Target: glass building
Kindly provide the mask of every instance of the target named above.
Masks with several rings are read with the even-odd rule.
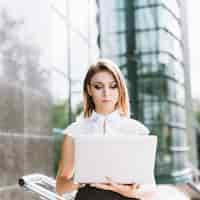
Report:
[[[185,1],[167,0],[115,0],[109,1],[109,6],[106,0],[99,0],[98,4],[100,12],[100,21],[99,25],[100,35],[100,48],[102,57],[108,57],[115,61],[121,68],[127,80],[131,102],[131,109],[133,117],[143,122],[148,126],[152,133],[158,135],[158,146],[156,166],[156,175],[158,183],[164,183],[183,182],[191,179],[190,159],[195,164],[196,160],[196,148],[192,152],[189,145],[193,146],[196,143],[187,135],[192,134],[190,114],[190,94],[188,91],[190,82],[188,73],[189,69],[187,57],[187,42],[184,5]]]
[[[51,40],[52,44],[52,85],[53,92],[54,102],[58,102],[66,100],[69,105],[69,122],[74,121],[72,114],[77,105],[81,101],[82,97],[81,91],[82,81],[86,70],[89,64],[95,59],[99,56],[99,51],[97,43],[98,32],[96,20],[96,15],[97,11],[96,2],[92,0],[90,1],[80,1],[82,2],[71,0],[53,0],[51,4],[51,22],[52,27],[51,32],[52,36]]]
[[[0,135],[0,199],[6,200],[15,199],[36,199],[33,194],[23,192],[16,185],[18,178],[25,174],[36,172],[54,176],[56,171],[59,147],[56,133],[60,132],[60,129],[65,128],[70,121],[74,120],[74,116],[78,111],[81,100],[81,87],[84,74],[89,64],[99,56],[110,58],[119,64],[127,80],[130,94],[133,117],[143,121],[159,139],[159,145],[156,172],[159,182],[186,181],[190,176],[188,165],[188,154],[195,162],[195,142],[191,131],[191,119],[189,118],[190,102],[189,70],[186,47],[187,43],[186,28],[183,11],[184,1],[134,0],[64,0],[22,1],[0,0],[0,7]],[[188,151],[188,140],[190,136],[190,148]]]
[[[52,124],[54,135],[54,151],[55,155],[54,170],[54,174],[56,174],[59,158],[61,145],[63,137],[61,133],[62,129],[66,128],[68,124],[75,120],[75,117],[80,114],[82,107],[82,88],[84,76],[89,64],[95,60],[99,55],[99,50],[97,42],[98,38],[97,13],[97,8],[95,0],[86,0],[82,1],[74,0],[53,0],[50,5],[51,9],[51,55],[52,59],[51,66],[51,85],[52,101],[53,103],[51,108],[52,112]]]
[[[50,176],[54,176],[56,172],[56,166],[58,158],[59,144],[60,140],[55,137],[55,133],[58,128],[65,128],[70,121],[73,120],[73,113],[77,111],[77,106],[81,100],[81,82],[88,66],[99,54],[97,42],[98,30],[96,19],[97,8],[95,1],[59,0],[28,1],[24,0],[19,1],[1,0],[0,5],[0,110],[0,199],[4,200],[17,199],[15,200],[30,199],[39,199],[34,194],[26,193],[17,186],[18,178],[24,175],[35,173],[41,173]]]

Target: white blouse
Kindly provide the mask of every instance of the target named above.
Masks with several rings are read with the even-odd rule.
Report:
[[[145,135],[149,134],[149,130],[140,122],[136,120],[123,116],[121,116],[118,110],[115,111],[107,115],[103,115],[95,112],[94,110],[92,114],[89,118],[82,118],[68,126],[64,131],[63,134],[68,134],[66,135],[74,136],[78,134],[92,134],[109,135],[124,134],[141,135]]]

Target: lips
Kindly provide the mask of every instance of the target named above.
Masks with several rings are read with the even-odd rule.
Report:
[[[111,100],[105,99],[103,99],[102,102],[104,103],[111,102]]]

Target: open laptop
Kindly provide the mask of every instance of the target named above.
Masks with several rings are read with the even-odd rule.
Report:
[[[110,136],[88,135],[79,135],[74,138],[75,142],[75,172],[74,181],[81,183],[106,183],[107,181],[105,177],[110,177],[114,181],[118,183],[127,184],[133,183],[144,184],[155,184],[154,175],[154,170],[156,150],[157,140],[157,136]]]

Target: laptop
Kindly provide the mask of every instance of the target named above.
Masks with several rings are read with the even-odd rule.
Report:
[[[118,183],[125,184],[137,183],[140,184],[155,184],[154,173],[154,169],[156,153],[157,137],[155,136],[116,136],[84,135],[79,135],[74,138],[75,146],[75,170],[74,181],[81,183],[106,183],[107,181],[106,177],[110,177],[114,181]]]

